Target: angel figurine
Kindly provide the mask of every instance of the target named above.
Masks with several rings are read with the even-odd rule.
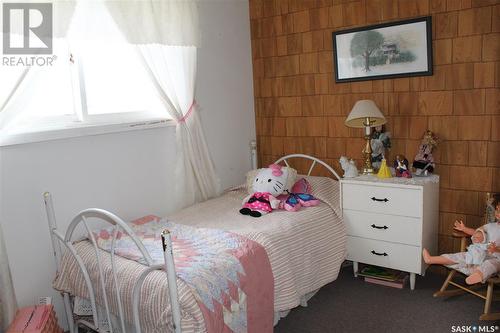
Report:
[[[379,169],[385,154],[385,150],[391,148],[390,133],[385,131],[385,125],[380,125],[382,126],[377,126],[372,134],[371,139],[372,156],[371,159],[372,165],[375,169]]]
[[[340,163],[341,167],[344,171],[344,173],[343,177],[346,178],[350,178],[357,177],[359,174],[358,170],[355,163],[352,159],[350,160],[345,156],[341,156],[340,159]]]

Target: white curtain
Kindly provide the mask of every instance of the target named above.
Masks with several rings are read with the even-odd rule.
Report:
[[[204,135],[199,116],[199,108],[195,100],[195,92],[197,51],[196,46],[199,41],[197,7],[194,1],[109,1],[107,4],[113,18],[129,42],[136,45],[140,57],[165,106],[166,111],[177,123],[176,129],[177,149],[178,156],[175,174],[177,187],[175,191],[179,207],[188,206],[196,202],[208,199],[219,194],[220,186]]]
[[[113,18],[127,39],[132,44],[157,44],[174,46],[199,46],[200,35],[198,25],[198,13],[196,1],[190,0],[105,0],[107,6]]]
[[[0,90],[0,112],[5,111],[7,107],[15,98],[19,91],[21,91],[26,81],[29,81],[29,73],[39,69],[35,66],[4,66],[3,63],[0,67],[0,77],[4,81],[0,83],[1,92]],[[76,0],[59,0],[53,2],[53,39],[64,38],[68,31],[75,8],[76,4]],[[23,31],[12,30],[10,34],[18,35],[22,35]],[[10,25],[15,29],[24,26],[21,24]],[[3,15],[0,15],[0,28],[3,24]],[[0,118],[0,124],[7,121],[4,119]],[[7,116],[3,115],[4,118],[8,117],[10,119],[12,115]]]
[[[39,72],[37,68],[33,66],[29,67],[22,67],[10,68],[0,65],[0,89],[0,127],[6,124],[15,117],[23,109],[16,107],[22,105],[23,99],[22,92],[26,82]],[[12,281],[3,233],[0,224],[0,332],[4,331],[9,325],[13,318],[17,309],[17,303]],[[69,26],[75,7],[75,1],[71,0],[62,0],[53,2],[53,38],[61,38],[65,36]],[[15,108],[9,108],[14,101],[17,104]],[[0,27],[3,24],[1,16],[0,18]],[[13,31],[14,34],[23,32],[17,31]],[[0,156],[0,169],[1,167],[1,154]],[[10,221],[1,221],[7,223]]]

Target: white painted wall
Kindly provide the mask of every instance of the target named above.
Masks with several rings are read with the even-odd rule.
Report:
[[[202,110],[202,117],[205,133],[224,189],[234,184],[243,182],[242,171],[249,169],[250,162],[249,149],[249,142],[255,139],[255,123],[250,35],[249,5],[247,0],[230,0],[220,1],[200,1],[200,24],[202,32],[202,46],[199,52],[197,94]]]
[[[175,159],[175,127],[158,128],[19,145],[0,148],[0,222],[3,228],[18,302],[21,306],[32,304],[38,296],[51,295],[57,300],[58,296],[51,288],[51,281],[54,275],[54,266],[42,197],[43,191],[50,191],[53,195],[59,227],[66,226],[70,218],[83,208],[100,207],[114,212],[127,220],[147,214],[166,215],[174,209],[172,203],[173,174]],[[203,43],[198,55],[197,99],[202,108],[202,121],[209,146],[223,187],[242,183],[250,165],[248,143],[255,138],[248,1],[200,1],[200,16]],[[61,304],[58,300],[57,305],[59,316],[62,319]]]

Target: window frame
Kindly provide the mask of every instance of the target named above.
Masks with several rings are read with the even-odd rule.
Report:
[[[87,123],[66,123],[65,125],[51,128],[34,128],[30,130],[2,135],[0,133],[0,147],[49,141],[89,136],[150,129],[165,127],[175,127],[176,123],[171,119],[149,117],[149,118],[141,117],[135,121],[119,122],[111,122],[95,124]]]
[[[156,113],[144,110],[140,111],[117,112],[113,113],[89,115],[88,111],[84,69],[84,60],[74,56],[70,51],[71,58],[67,60],[71,62],[70,66],[73,97],[73,114],[54,116],[48,116],[37,119],[36,123],[21,127],[19,131],[11,130],[0,134],[0,147],[21,144],[47,141],[78,137],[104,134],[171,126],[175,126],[175,122],[165,111],[165,116],[160,116]]]

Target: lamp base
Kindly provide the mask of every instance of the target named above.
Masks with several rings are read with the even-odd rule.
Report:
[[[370,175],[374,174],[374,169],[372,168],[365,168],[367,167],[363,168],[362,174],[366,175]]]
[[[367,175],[374,174],[374,169],[372,166],[371,159],[372,155],[371,142],[371,137],[369,133],[369,128],[368,126],[367,131],[365,137],[366,142],[365,147],[363,150],[364,157],[365,161],[362,174]]]

